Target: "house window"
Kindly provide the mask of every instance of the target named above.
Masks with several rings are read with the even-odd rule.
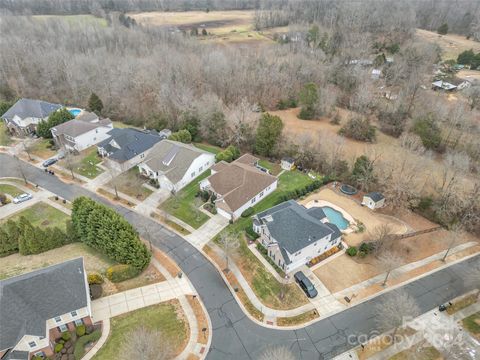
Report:
[[[36,357],[45,358],[45,353],[43,351],[39,351],[34,354]]]
[[[264,193],[263,190],[259,195],[261,198],[264,194]]]
[[[75,325],[78,326],[83,325],[83,323],[82,319],[78,319],[74,321]]]
[[[202,165],[199,169],[199,172],[202,172],[203,168],[203,167]]]
[[[144,158],[145,154],[141,153],[143,154],[140,154],[140,158]]]
[[[32,341],[28,343],[29,347],[32,348],[36,347],[37,345],[35,341]]]
[[[314,243],[314,246],[318,245],[316,244],[318,243]]]
[[[256,198],[253,198],[251,201],[252,205],[254,202],[255,204]]]
[[[59,322],[63,321],[62,320],[60,316],[58,316],[54,318],[55,322],[59,323]]]
[[[64,324],[63,324],[58,327],[60,331],[60,332],[64,332],[68,330],[68,327]]]
[[[195,172],[192,172],[191,175],[192,179],[195,175]]]
[[[78,311],[72,311],[71,314],[72,317],[76,317],[78,315],[77,312]]]

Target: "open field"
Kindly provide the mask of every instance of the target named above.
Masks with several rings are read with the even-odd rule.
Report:
[[[136,336],[135,331],[143,327],[151,331],[160,331],[168,344],[172,348],[174,355],[180,353],[185,346],[188,339],[189,328],[180,305],[177,300],[170,301],[136,310],[123,315],[118,316],[111,319],[111,330],[106,342],[93,358],[95,360],[104,360],[119,359],[121,355],[122,345],[127,337]]]
[[[464,36],[454,34],[440,35],[438,33],[421,29],[416,29],[416,37],[422,40],[437,44],[441,48],[442,52],[442,59],[446,60],[451,59],[457,59],[458,55],[463,51],[472,49],[476,52],[480,52],[480,42],[469,40]]]
[[[50,227],[58,227],[65,230],[66,226],[66,221],[71,217],[63,212],[43,202],[39,202],[30,207],[26,209],[16,213],[8,218],[9,219],[16,221],[23,216],[31,222],[33,226],[38,226],[43,228]]]
[[[208,33],[208,36],[198,36],[199,40],[206,41],[211,41],[223,43],[241,43],[245,42],[252,43],[268,43],[272,41],[260,32],[254,31],[253,24],[254,10],[235,10],[233,11],[212,11],[208,12],[202,11],[168,12],[151,12],[133,13],[127,14],[141,24],[164,27],[172,31],[179,30],[188,32],[192,29],[197,29],[200,35],[204,28]]]

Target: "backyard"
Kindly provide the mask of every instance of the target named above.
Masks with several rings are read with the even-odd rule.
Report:
[[[205,213],[201,212],[195,204],[196,195],[199,190],[199,182],[210,175],[211,171],[207,170],[195,179],[175,195],[172,196],[160,205],[159,209],[163,210],[193,227],[193,228],[197,229],[206,222],[209,218]]]
[[[9,219],[16,221],[20,219],[23,216],[32,223],[33,226],[46,227],[58,227],[65,231],[66,227],[66,223],[70,216],[63,212],[43,202],[39,202],[30,207],[26,209],[16,213],[8,218]]]
[[[223,151],[223,149],[219,147],[213,145],[202,143],[195,143],[194,146],[200,149],[214,154],[218,154],[219,152]]]
[[[282,169],[279,163],[273,163],[267,160],[263,159],[262,159],[258,161],[258,165],[269,170],[270,174],[277,176],[282,170]]]
[[[188,339],[189,328],[186,322],[180,305],[177,300],[170,301],[136,310],[123,315],[118,316],[111,319],[111,329],[107,341],[93,358],[95,360],[104,360],[119,359],[121,355],[123,343],[127,337],[135,336],[135,331],[142,327],[152,331],[160,331],[165,340],[164,347],[167,343],[169,347],[171,347],[175,355],[178,355],[184,348]]]
[[[134,167],[129,170],[118,176],[106,184],[111,188],[114,188],[115,185],[119,191],[136,199],[142,201],[146,198],[153,193],[153,191],[143,186],[143,185],[147,180],[139,175],[138,167]]]
[[[97,148],[94,146],[83,151],[78,155],[63,159],[58,164],[63,167],[68,169],[72,166],[74,172],[78,174],[86,177],[92,179],[96,177],[104,171],[96,166],[103,160],[98,156],[97,152]]]

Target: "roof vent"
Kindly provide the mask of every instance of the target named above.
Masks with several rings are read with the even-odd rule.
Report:
[[[273,217],[270,215],[268,215],[264,217],[265,221],[269,222],[273,222]]]

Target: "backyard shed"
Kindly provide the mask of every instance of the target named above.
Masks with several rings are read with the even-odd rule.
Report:
[[[366,206],[372,210],[383,207],[385,203],[385,198],[381,193],[377,192],[372,192],[363,196],[362,205]]]

